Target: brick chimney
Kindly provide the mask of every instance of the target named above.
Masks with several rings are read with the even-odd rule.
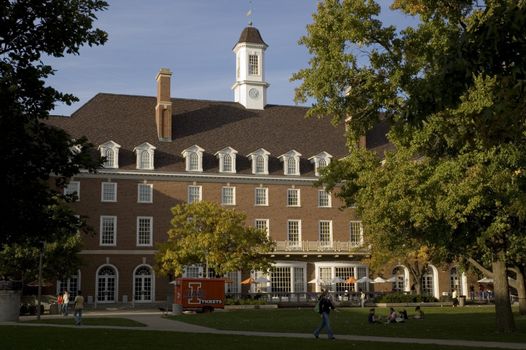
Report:
[[[156,122],[158,137],[160,141],[165,141],[169,142],[172,141],[172,104],[170,94],[170,88],[172,72],[167,68],[161,68],[156,78],[157,84],[157,94],[156,117]]]

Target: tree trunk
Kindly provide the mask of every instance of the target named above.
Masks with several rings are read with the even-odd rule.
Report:
[[[423,274],[418,267],[419,266],[416,267],[410,264],[406,265],[409,266],[409,270],[412,277],[412,282],[410,279],[410,287],[414,287],[414,291],[415,291],[416,295],[422,295],[422,278]],[[412,294],[413,290],[412,288],[411,288],[410,289]]]
[[[507,277],[507,269],[506,267],[504,253],[500,252],[497,260],[493,261],[492,265],[492,269],[494,276],[494,292],[495,298],[496,320],[497,331],[503,333],[509,333],[514,331],[515,327],[509,295],[509,289]]]
[[[514,269],[513,269],[516,273],[516,283],[515,287],[517,291],[519,300],[519,314],[522,315],[526,315],[526,287],[525,283],[526,283],[523,269],[522,269],[518,267]]]

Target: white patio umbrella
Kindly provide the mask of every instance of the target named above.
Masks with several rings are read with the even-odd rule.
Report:
[[[332,284],[341,283],[345,282],[345,280],[339,277],[334,277],[331,281]]]
[[[320,279],[313,279],[307,282],[309,283],[313,283],[317,284],[324,285],[326,284],[324,280]]]
[[[386,280],[379,276],[375,278],[372,283],[383,283],[387,282]]]
[[[479,283],[493,283],[493,279],[492,279],[485,277],[477,281]]]
[[[356,281],[358,283],[374,283],[369,277],[365,276],[361,278]]]
[[[260,284],[264,283],[268,283],[271,281],[265,277],[261,276],[262,277],[258,277],[254,282]]]

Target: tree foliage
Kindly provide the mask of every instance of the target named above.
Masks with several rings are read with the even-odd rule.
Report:
[[[43,254],[42,275],[45,280],[65,279],[72,275],[76,274],[81,264],[79,253],[82,247],[80,234],[72,236],[67,236],[62,240],[46,243],[43,248]],[[38,279],[40,247],[30,247],[18,244],[4,245],[0,253],[0,279],[13,279],[25,282],[31,282]]]
[[[74,96],[62,93],[45,84],[46,78],[53,74],[52,67],[42,62],[46,56],[61,57],[67,54],[77,54],[83,45],[99,45],[106,41],[106,32],[91,27],[96,19],[95,13],[108,7],[106,1],[92,0],[68,1],[64,0],[0,0],[0,150],[5,165],[0,173],[0,181],[3,191],[2,200],[3,216],[0,222],[0,244],[18,244],[38,246],[40,241],[55,241],[63,223],[78,223],[73,212],[62,208],[61,204],[71,199],[55,190],[55,185],[60,189],[68,179],[82,169],[95,170],[100,164],[98,157],[93,157],[92,146],[85,138],[73,139],[63,131],[46,125],[45,120],[56,103],[63,102],[69,104],[77,100]],[[55,176],[55,184],[50,181],[50,175]],[[70,234],[78,232],[76,227]]]
[[[181,204],[172,208],[173,218],[171,222],[172,226],[168,233],[168,242],[159,244],[159,251],[156,256],[158,269],[161,273],[176,276],[181,276],[186,266],[197,264],[213,270],[216,275],[222,276],[229,272],[247,269],[252,270],[267,270],[272,262],[267,254],[273,250],[274,244],[267,236],[266,232],[245,225],[246,216],[242,213],[234,210],[226,209],[215,203],[202,201],[189,204]]]
[[[390,124],[389,138],[396,147],[395,156],[387,155],[384,163],[372,167],[374,174],[366,177],[382,176],[385,168],[395,173],[394,187],[402,186],[410,190],[397,189],[393,192],[406,196],[408,209],[402,210],[412,226],[420,229],[411,231],[409,235],[451,257],[483,253],[492,266],[495,281],[497,328],[501,331],[512,331],[514,326],[508,295],[506,266],[523,253],[525,216],[526,162],[526,33],[526,1],[506,0],[474,1],[395,0],[391,8],[418,18],[418,24],[404,28],[385,26],[379,19],[380,7],[374,0],[326,0],[320,2],[312,24],[308,26],[306,35],[300,41],[313,55],[309,67],[293,75],[293,79],[302,80],[295,97],[298,101],[315,100],[311,115],[331,117],[334,121],[345,121],[348,125],[350,145],[354,145],[359,137],[379,123],[384,122]],[[350,164],[346,175],[339,178],[346,181],[350,196],[361,193],[389,195],[388,188],[377,186],[375,181],[363,182],[363,165],[355,161],[346,161]],[[402,201],[396,201],[386,207],[396,218],[400,213]],[[400,234],[394,227],[392,231],[384,232],[386,238]],[[360,153],[352,149],[349,158],[360,158]],[[414,173],[407,172],[411,167],[416,168]],[[376,196],[376,202],[381,204],[380,196]],[[405,158],[407,164],[397,162]]]

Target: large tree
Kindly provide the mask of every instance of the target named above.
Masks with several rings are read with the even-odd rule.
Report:
[[[404,28],[383,25],[379,18],[380,6],[373,0],[327,0],[320,2],[312,24],[307,27],[307,35],[300,40],[313,55],[309,67],[295,74],[292,78],[303,81],[296,94],[297,101],[315,100],[311,115],[323,115],[348,124],[350,144],[354,145],[362,135],[380,122],[387,122],[391,125],[390,139],[396,146],[397,152],[409,152],[413,162],[424,164],[430,172],[425,178],[408,178],[436,196],[435,211],[425,231],[419,231],[417,237],[428,243],[439,246],[446,255],[459,256],[482,251],[491,262],[495,285],[497,328],[501,331],[513,331],[514,325],[508,294],[506,267],[510,262],[507,252],[524,238],[526,178],[526,84],[526,1],[506,0],[474,1],[395,0],[391,7],[418,18],[418,25]]]
[[[77,100],[74,96],[62,93],[46,85],[46,79],[54,73],[52,67],[42,62],[45,57],[61,57],[67,54],[78,54],[81,46],[103,44],[107,37],[105,32],[92,28],[96,12],[107,8],[107,2],[96,0],[0,0],[0,151],[3,161],[0,182],[2,189],[1,203],[3,216],[0,222],[0,245],[21,244],[27,246],[38,246],[43,241],[58,241],[64,233],[63,226],[72,227],[67,235],[75,235],[81,224],[72,211],[64,208],[63,203],[72,200],[60,191],[67,179],[76,174],[82,169],[95,170],[101,161],[91,153],[92,147],[85,138],[73,139],[65,132],[46,125],[44,121],[57,103],[70,104]],[[50,181],[51,175],[56,181]]]
[[[203,201],[190,204],[181,204],[172,208],[173,217],[171,221],[172,227],[168,233],[168,242],[157,245],[159,250],[156,256],[158,270],[165,275],[181,276],[186,266],[197,264],[214,271],[215,275],[222,276],[229,272],[241,270],[267,270],[271,265],[272,261],[268,254],[274,249],[274,244],[267,235],[265,231],[245,225],[246,215],[233,209],[226,209],[216,203]]]
[[[370,268],[380,273],[391,274],[384,268],[391,268],[395,265],[403,265],[408,269],[411,277],[411,285],[417,294],[422,294],[422,278],[427,272],[430,263],[439,255],[435,247],[423,243],[421,238],[434,222],[434,194],[421,186],[422,180],[429,176],[429,169],[420,162],[413,162],[411,157],[404,157],[402,152],[388,154],[382,164],[377,154],[362,148],[353,148],[353,155],[333,162],[323,172],[320,182],[327,190],[334,191],[349,206],[355,207],[364,227],[364,243],[370,247],[371,257],[368,261]]]

